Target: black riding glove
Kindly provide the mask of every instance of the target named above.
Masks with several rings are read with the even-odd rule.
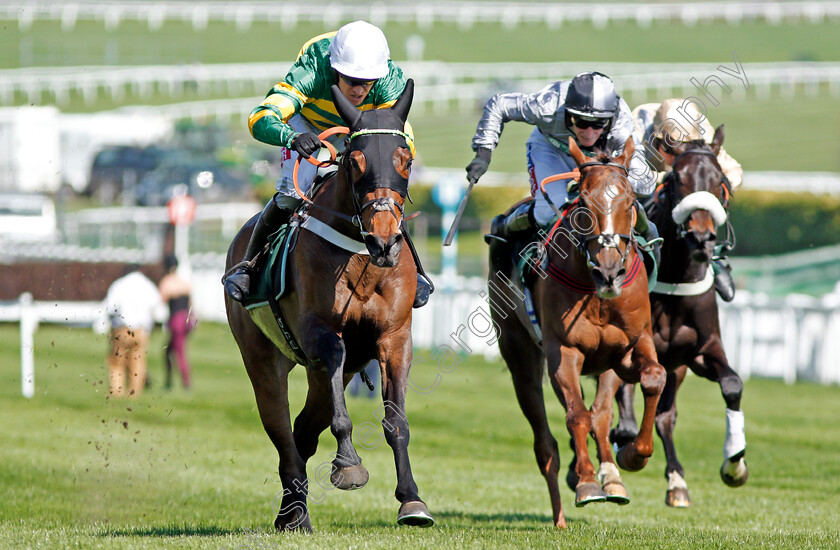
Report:
[[[303,159],[308,159],[312,153],[318,150],[321,146],[321,140],[316,134],[308,132],[299,134],[294,138],[291,144],[291,148],[299,154]]]
[[[491,157],[492,151],[486,148],[480,148],[476,151],[476,155],[466,168],[467,174],[467,178],[470,183],[476,183],[482,175],[486,173],[488,169]]]

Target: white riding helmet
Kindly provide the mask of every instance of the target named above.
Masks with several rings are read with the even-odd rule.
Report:
[[[364,80],[373,80],[381,78],[387,75],[389,71],[388,61],[390,57],[390,52],[387,41],[381,29],[364,21],[360,20],[342,26],[333,38],[329,48],[330,64],[333,69],[348,77]]]

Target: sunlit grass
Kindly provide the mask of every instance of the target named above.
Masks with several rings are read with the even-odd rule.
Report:
[[[474,357],[443,374],[426,351],[411,375],[420,387],[442,376],[440,386],[430,394],[408,393],[407,411],[412,430],[410,450],[415,479],[438,524],[422,531],[396,527],[395,475],[391,448],[359,449],[372,480],[363,490],[346,493],[324,488],[310,504],[314,536],[274,534],[272,500],[281,489],[277,475],[277,454],[261,428],[250,386],[230,334],[225,326],[202,324],[190,342],[196,384],[192,392],[162,390],[162,334],[153,335],[150,368],[154,384],[138,401],[106,401],[103,359],[107,340],[87,330],[42,326],[36,334],[36,396],[30,400],[21,398],[17,325],[0,326],[0,414],[4,420],[0,476],[0,548],[230,548],[261,543],[268,547],[461,548],[492,547],[523,548],[831,548],[839,546],[837,505],[840,494],[840,402],[838,388],[755,379],[746,382],[743,404],[746,414],[750,481],[740,489],[726,488],[718,478],[725,419],[723,401],[716,385],[689,376],[681,392],[677,444],[695,505],[689,510],[670,510],[664,504],[664,458],[658,440],[654,457],[642,472],[623,475],[632,499],[630,506],[593,505],[577,510],[570,490],[562,489],[570,530],[561,533],[551,528],[549,498],[533,457],[531,432],[517,405],[505,365]],[[569,458],[562,409],[546,386],[548,415],[562,452],[563,472]],[[376,420],[378,403],[352,396],[347,401],[354,424]],[[335,451],[335,441],[327,429],[309,466],[310,474]],[[301,407],[306,385],[301,368],[292,373],[292,411]],[[593,386],[586,380],[586,394],[592,396]]]

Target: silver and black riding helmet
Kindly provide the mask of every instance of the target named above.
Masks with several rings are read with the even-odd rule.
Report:
[[[599,72],[584,72],[576,75],[572,80],[567,91],[565,102],[565,123],[570,132],[573,124],[573,118],[581,120],[591,121],[608,119],[607,129],[619,111],[619,99],[612,81],[609,77]]]

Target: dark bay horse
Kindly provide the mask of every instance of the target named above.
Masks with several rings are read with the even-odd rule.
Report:
[[[371,359],[377,359],[381,369],[385,438],[394,451],[397,475],[396,497],[401,504],[398,514],[399,524],[426,526],[434,523],[413,479],[408,456],[409,429],[404,406],[412,350],[411,325],[417,273],[409,248],[403,245],[401,226],[412,155],[403,130],[413,97],[413,80],[409,80],[401,96],[391,109],[357,110],[335,85],[331,89],[336,108],[349,127],[347,146],[334,177],[319,188],[302,217],[302,227],[312,228],[299,231],[288,278],[289,291],[277,302],[304,356],[309,388],[304,407],[291,427],[287,378],[297,361],[281,353],[240,304],[225,297],[228,320],[253,386],[262,424],[279,454],[279,473],[284,489],[275,525],[279,530],[312,529],[307,508],[306,461],[315,454],[319,434],[329,426],[339,445],[332,466],[331,483],[342,490],[364,487],[369,477],[351,440],[352,425],[345,404],[344,389],[354,374],[362,370]],[[253,219],[241,229],[228,251],[227,268],[242,256],[253,227]],[[355,243],[355,252],[339,246],[341,241]]]
[[[677,457],[673,436],[677,417],[676,394],[689,368],[697,375],[719,384],[726,407],[726,435],[724,445],[724,461],[720,470],[722,481],[733,488],[747,482],[748,471],[744,457],[745,450],[744,415],[740,408],[743,385],[739,376],[730,366],[722,345],[711,263],[717,241],[717,230],[726,223],[730,191],[716,157],[724,140],[723,125],[717,128],[710,146],[700,139],[675,148],[676,155],[672,172],[655,192],[648,208],[650,220],[654,222],[663,238],[662,259],[657,284],[650,296],[654,337],[658,358],[668,372],[667,380],[657,412],[656,428],[663,445],[667,462],[665,473],[668,482],[666,505],[685,508],[691,504],[683,468]],[[619,404],[619,424],[610,437],[619,444],[632,436],[636,430],[633,412],[633,386],[623,385],[616,397]],[[618,386],[619,381],[600,381],[599,392]]]
[[[534,308],[541,327],[542,343],[538,346],[528,333],[527,320],[522,315],[524,295],[515,287],[516,271],[491,245],[491,274],[489,279],[491,314],[498,328],[500,351],[511,373],[518,401],[534,433],[534,448],[538,465],[548,485],[555,527],[566,528],[557,479],[560,463],[557,444],[548,427],[542,385],[546,361],[552,388],[566,410],[566,426],[571,435],[576,456],[576,507],[597,501],[627,502],[627,497],[608,444],[597,443],[604,458],[597,476],[587,451],[588,435],[599,424],[608,430],[612,420],[611,404],[608,416],[587,411],[581,396],[580,377],[613,369],[623,381],[640,383],[645,397],[645,409],[641,428],[635,440],[621,448],[616,458],[622,469],[640,470],[653,452],[653,426],[656,407],[665,382],[665,371],[657,361],[651,330],[647,277],[632,236],[632,197],[625,167],[634,153],[633,138],[627,140],[623,154],[615,159],[602,153],[594,159],[587,159],[571,138],[568,147],[580,170],[580,197],[571,205],[546,240],[546,260],[537,271],[532,293]],[[606,399],[610,405],[613,392]]]

